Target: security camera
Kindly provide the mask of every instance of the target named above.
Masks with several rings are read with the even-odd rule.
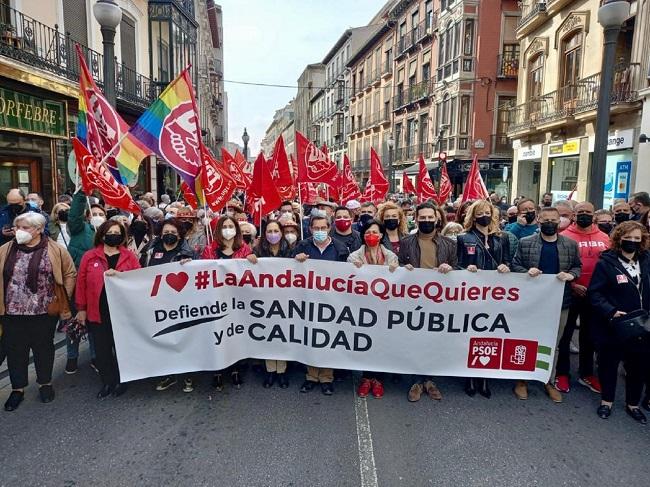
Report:
[[[648,143],[650,140],[648,136],[644,133],[639,135],[639,143]]]

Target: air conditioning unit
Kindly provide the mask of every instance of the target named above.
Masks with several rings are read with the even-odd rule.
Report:
[[[539,1],[538,4],[538,11],[541,12],[545,12],[547,9],[547,2],[545,1]]]

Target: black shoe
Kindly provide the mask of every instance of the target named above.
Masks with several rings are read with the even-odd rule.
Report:
[[[266,372],[266,377],[263,383],[263,388],[268,388],[272,387],[275,381],[275,372]]]
[[[98,400],[99,399],[103,399],[107,397],[111,394],[113,389],[112,387],[108,385],[104,385],[97,395]]]
[[[626,413],[636,421],[645,426],[647,422],[647,418],[639,408],[631,409],[627,406],[625,408]]]
[[[332,395],[334,391],[333,384],[331,383],[321,383],[321,390],[323,395],[330,396]]]
[[[67,360],[64,372],[69,375],[75,374],[77,372],[78,368],[78,359],[74,358],[72,358]]]
[[[301,394],[302,393],[307,393],[312,391],[316,384],[316,382],[306,380],[302,385],[300,389]]]
[[[650,396],[647,396],[642,400],[641,405],[645,410],[650,412]]]
[[[474,397],[476,393],[476,389],[474,379],[469,378],[467,379],[466,380],[464,390],[467,395],[471,397]]]
[[[5,411],[11,412],[17,409],[24,398],[24,391],[12,391],[8,399],[5,403],[4,407]]]
[[[610,417],[611,413],[611,406],[607,405],[600,405],[597,410],[597,415],[602,419],[607,419]]]
[[[483,397],[490,399],[491,395],[491,390],[489,389],[488,380],[483,378],[478,391]]]
[[[126,384],[120,383],[113,388],[112,395],[114,397],[118,397],[122,395],[127,391],[128,387]]]
[[[236,389],[240,389],[243,383],[239,371],[235,371],[231,373],[231,380],[232,384]]]
[[[218,373],[214,374],[211,385],[214,388],[218,391],[222,391],[224,386],[223,385],[223,379],[222,374]]]
[[[49,403],[53,401],[54,400],[55,394],[53,387],[50,385],[44,385],[39,387],[39,394],[40,398],[43,403]]]
[[[285,373],[278,373],[277,375],[280,388],[285,389],[289,387],[289,383]]]

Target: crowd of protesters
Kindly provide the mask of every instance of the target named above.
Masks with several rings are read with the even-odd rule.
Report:
[[[407,195],[394,194],[378,205],[350,200],[343,206],[322,199],[309,206],[287,200],[258,226],[252,225],[240,199],[233,198],[220,214],[194,209],[166,194],[158,202],[151,192],[136,197],[142,212],[138,216],[104,205],[100,199],[80,193],[61,195],[49,213],[44,213],[42,197],[12,188],[6,196],[7,205],[0,210],[0,268],[4,276],[0,284],[0,364],[7,358],[12,390],[4,406],[6,411],[16,410],[23,400],[28,381],[29,353],[33,354],[40,399],[46,404],[55,398],[52,382],[55,331],[72,323],[87,328],[91,364],[102,382],[97,398],[122,395],[128,386],[121,382],[103,276],[149,266],[200,259],[247,259],[253,266],[259,258],[292,258],[302,262],[311,259],[347,262],[355,266],[379,265],[392,272],[398,267],[427,269],[433,272],[486,271],[526,273],[530,276],[555,275],[565,286],[557,338],[557,354],[545,392],[553,402],[560,403],[576,382],[601,396],[597,415],[605,420],[611,414],[621,362],[625,372],[625,412],[641,424],[647,423],[642,408],[650,412],[650,333],[647,329],[650,306],[650,196],[644,192],[633,194],[628,201],[615,200],[610,208],[597,210],[593,203],[557,200],[549,192],[538,202],[522,196],[509,205],[505,197],[492,193],[489,199],[470,202],[457,201],[441,207],[430,202],[417,203]],[[288,388],[288,362],[279,360],[252,361],[264,388]],[[392,384],[408,381],[407,401],[418,402],[423,394],[438,402],[443,396],[433,377],[392,375]],[[306,374],[299,391],[306,394],[318,387],[324,395],[333,395],[335,375],[344,372],[305,364]],[[234,388],[242,388],[245,363],[236,363],[227,370],[214,371],[211,385],[218,391],[223,390],[226,377]],[[363,370],[357,395],[383,397],[385,374]],[[155,388],[161,392],[181,381],[183,392],[193,392],[195,375],[157,377]],[[79,341],[68,337],[65,374],[75,374],[79,365]],[[465,379],[465,394],[492,397],[488,379]],[[528,383],[519,380],[512,387],[516,399],[528,399]],[[577,381],[570,377],[570,353],[579,353]]]

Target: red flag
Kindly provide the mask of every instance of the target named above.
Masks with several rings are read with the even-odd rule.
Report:
[[[246,194],[246,204],[250,214],[254,216],[254,221],[261,222],[261,217],[277,209],[281,205],[282,201],[274,184],[263,154],[261,151],[254,165],[252,182]]]
[[[197,210],[198,208],[198,203],[197,199],[195,195],[185,181],[182,181],[180,187],[183,197],[185,201],[192,209]]]
[[[273,181],[281,198],[285,200],[291,200],[294,196],[294,187],[289,164],[282,135],[280,135],[276,141],[273,153],[271,159],[267,161]]]
[[[361,199],[363,201],[371,201],[376,204],[384,200],[388,192],[389,184],[384,174],[380,160],[374,149],[371,146],[370,155],[370,175],[363,195]]]
[[[402,174],[402,192],[408,194],[416,194],[416,191],[410,178],[404,171]]]
[[[358,199],[362,196],[357,182],[352,172],[350,163],[347,154],[344,155],[343,170],[340,174],[340,183],[341,203],[345,205],[349,201],[353,199]]]
[[[237,149],[234,156],[235,161],[244,174],[248,175],[248,180],[252,180],[252,168],[250,163],[246,160],[241,152]]]
[[[327,145],[325,143],[321,146],[321,150],[325,155],[329,160],[329,155]]]
[[[443,206],[441,205],[445,204],[452,193],[452,186],[447,171],[446,164],[443,160],[441,169],[440,182],[438,200],[438,205]]]
[[[224,169],[225,169],[235,182],[238,189],[247,190],[250,185],[251,180],[250,176],[243,170],[233,157],[223,146],[221,150],[222,154],[222,160]]]
[[[219,212],[226,204],[230,199],[236,188],[236,182],[230,175],[212,156],[207,148],[201,142],[200,149],[202,164],[199,181],[197,181],[197,191],[200,182],[200,193],[208,206],[214,212]]]
[[[333,162],[329,160],[328,156],[320,150],[300,132],[296,130],[295,138],[298,168],[298,182],[316,183],[323,182],[330,185],[335,184],[338,168]]]
[[[489,195],[480,174],[478,162],[478,155],[475,155],[463,190],[462,202],[482,199],[486,199]]]
[[[438,196],[429,174],[422,154],[420,154],[419,161],[419,172],[417,180],[417,194],[420,202],[426,201],[431,199],[437,202]]]
[[[80,140],[75,137],[73,140],[73,146],[81,178],[84,191],[87,194],[91,194],[92,190],[97,189],[102,196],[105,202],[114,207],[128,211],[136,214],[140,214],[140,208],[133,200],[127,188],[116,180],[104,164],[100,164],[87,149]]]

